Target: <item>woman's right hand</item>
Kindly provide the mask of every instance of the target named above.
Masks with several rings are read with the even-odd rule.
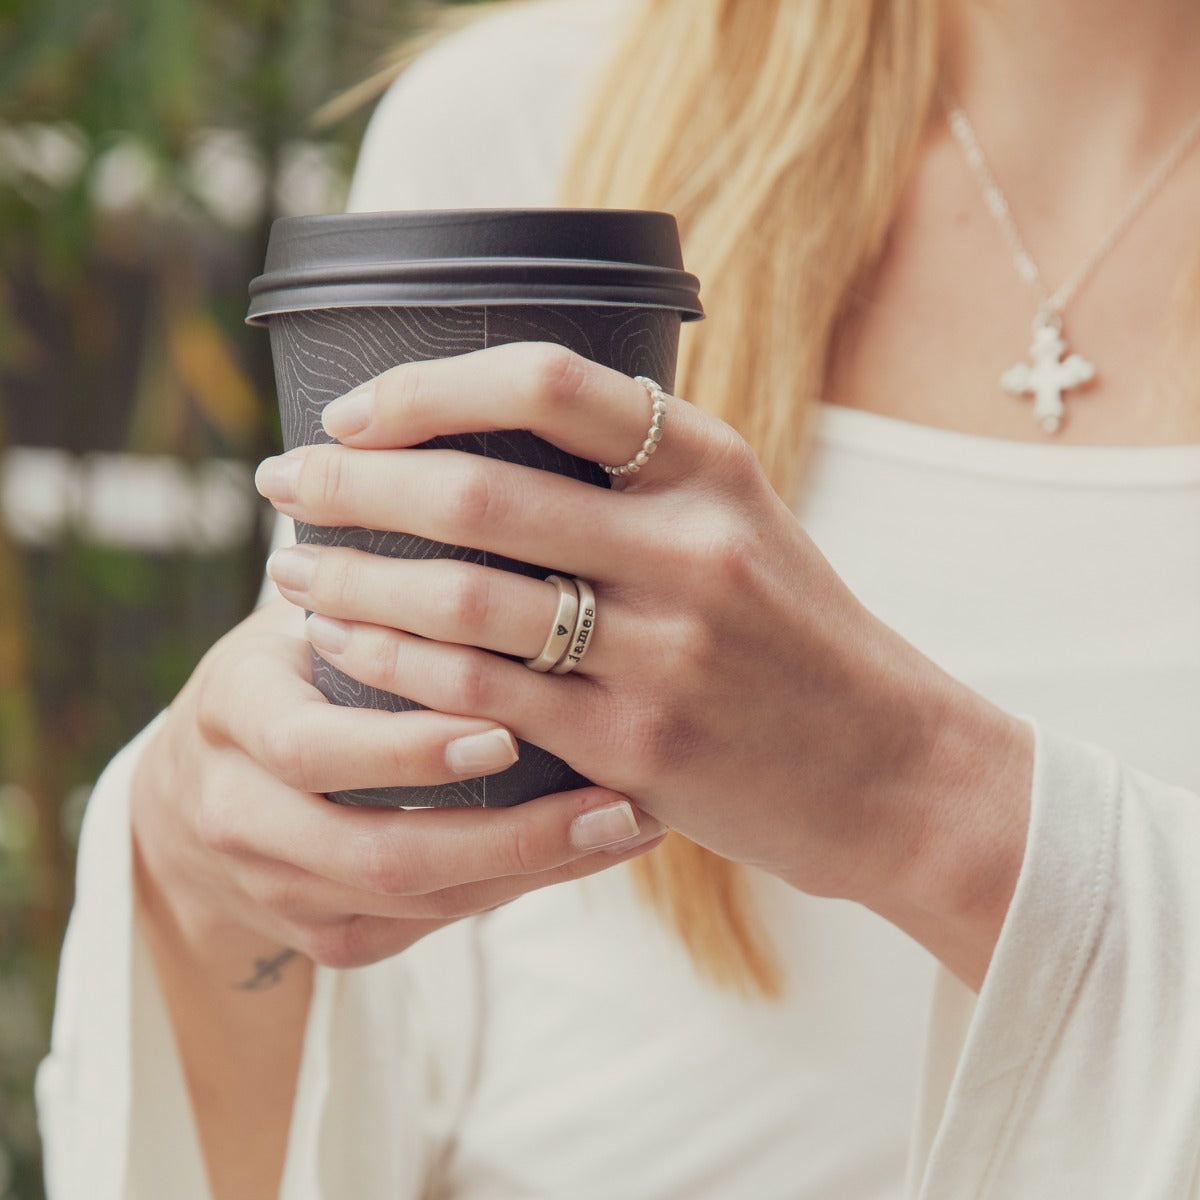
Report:
[[[132,817],[143,915],[202,966],[233,987],[257,988],[271,984],[271,965],[293,953],[338,968],[368,964],[395,954],[448,921],[497,907],[531,890],[595,872],[652,847],[663,827],[615,793],[593,787],[539,799],[512,809],[383,810],[335,805],[321,793],[351,788],[438,783],[500,771],[515,759],[511,735],[492,721],[421,711],[400,714],[344,708],[328,703],[312,685],[308,645],[300,638],[301,612],[276,600],[252,615],[211,650],[184,688],[148,747],[135,782]]]
[[[399,811],[338,806],[321,793],[363,787],[444,782],[502,770],[512,759],[507,733],[493,721],[421,711],[400,714],[334,707],[312,686],[309,646],[300,636],[303,612],[279,599],[246,619],[209,652],[151,737],[132,784],[132,824],[139,918],[168,1009],[214,1198],[278,1195],[312,992],[312,962],[346,968],[394,956],[426,934],[460,917],[497,907],[533,889],[595,872],[651,848],[663,828],[615,793],[594,787],[542,798],[515,808]]]

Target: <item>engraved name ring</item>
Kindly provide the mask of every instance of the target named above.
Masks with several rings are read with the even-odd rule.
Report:
[[[536,672],[563,675],[575,669],[582,660],[590,644],[596,621],[596,603],[594,591],[586,581],[576,577],[568,579],[557,575],[549,575],[546,580],[556,586],[559,594],[556,612],[543,649],[538,656],[524,660],[525,665]]]
[[[590,645],[595,626],[596,614],[596,604],[594,592],[590,585],[581,578],[575,577],[573,581],[578,593],[578,613],[568,648],[565,654],[552,668],[552,672],[557,675],[567,674],[578,666]]]
[[[572,648],[576,635],[580,605],[580,597],[575,582],[556,575],[549,575],[546,581],[556,585],[558,592],[558,605],[550,631],[542,650],[536,657],[523,660],[526,666],[539,673],[551,672]]]

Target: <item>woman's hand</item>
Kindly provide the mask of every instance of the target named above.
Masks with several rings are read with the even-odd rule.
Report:
[[[400,811],[351,808],[331,804],[321,792],[390,784],[438,783],[502,770],[516,757],[510,734],[493,720],[417,712],[398,714],[339,708],[328,703],[311,684],[309,647],[299,636],[302,614],[279,600],[250,617],[210,651],[155,732],[139,763],[131,798],[139,915],[169,1009],[215,1197],[278,1194],[311,991],[311,963],[353,967],[395,955],[429,932],[461,916],[496,907],[532,889],[595,872],[649,848],[663,833],[658,823],[599,787],[551,796],[511,810]]]
[[[263,464],[258,484],[279,510],[307,522],[394,529],[533,562],[592,583],[596,597],[595,629],[586,657],[569,677],[540,674],[485,649],[526,658],[540,653],[558,596],[551,584],[450,560],[402,562],[334,548],[300,547],[274,559],[270,569],[287,598],[318,613],[307,629],[320,654],[349,675],[439,709],[498,721],[720,854],[764,868],[813,893],[849,896],[920,925],[931,906],[980,914],[995,934],[1020,862],[1028,781],[1026,728],[956,685],[854,601],[765,479],[750,449],[728,427],[680,401],[671,401],[660,447],[642,470],[613,491],[456,451],[406,449],[436,435],[525,427],[573,454],[608,463],[625,462],[646,437],[650,409],[642,385],[557,347],[523,344],[393,369],[326,410],[326,429],[343,444],[304,448]]]
[[[497,721],[726,857],[763,867],[809,892],[855,898],[876,907],[928,942],[946,938],[925,928],[951,919],[970,947],[937,949],[965,975],[976,974],[1006,908],[1023,848],[1030,754],[1025,728],[956,684],[860,607],[765,480],[751,451],[726,425],[672,399],[662,442],[644,469],[613,490],[451,450],[407,449],[436,435],[525,427],[581,458],[620,464],[639,448],[650,420],[643,386],[554,346],[522,344],[392,370],[327,409],[326,429],[343,444],[303,448],[263,464],[258,485],[280,511],[310,523],[398,530],[534,562],[590,582],[596,594],[596,626],[585,658],[570,676],[542,675],[487,650],[525,658],[539,654],[554,614],[557,589],[543,582],[457,561],[394,561],[343,549],[300,547],[275,557],[269,569],[286,597],[315,611],[307,635],[329,662],[364,682],[403,694],[431,708]]]
[[[599,787],[548,797],[516,809],[392,811],[333,805],[320,793],[348,788],[442,782],[502,770],[516,759],[512,738],[495,720],[420,712],[398,714],[342,708],[327,703],[311,684],[309,646],[298,637],[301,615],[278,600],[250,618],[214,647],[176,701],[144,757],[134,790],[133,823],[145,908],[154,924],[171,926],[190,952],[229,986],[259,986],[254,972],[290,950],[329,966],[363,965],[394,954],[449,920],[498,906],[530,890],[610,866],[635,844],[644,847],[663,832],[659,824]]]

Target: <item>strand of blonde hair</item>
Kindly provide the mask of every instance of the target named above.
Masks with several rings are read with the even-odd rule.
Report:
[[[855,285],[880,254],[928,116],[938,68],[935,0],[644,0],[598,94],[598,103],[578,140],[562,197],[566,205],[657,208],[677,215],[688,267],[701,277],[708,321],[685,329],[675,391],[727,421],[750,442],[780,495],[793,495],[837,322]],[[747,994],[778,995],[783,980],[741,869],[673,833],[659,849],[633,864],[639,888],[681,938],[703,976]]]

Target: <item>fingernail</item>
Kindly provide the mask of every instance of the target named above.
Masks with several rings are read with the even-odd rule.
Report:
[[[271,500],[287,503],[293,501],[296,497],[301,463],[299,459],[286,456],[276,456],[264,460],[259,466],[255,475],[255,485],[260,494]]]
[[[350,638],[350,625],[342,621],[314,614],[305,621],[305,637],[318,650],[334,654],[341,653],[347,648]]]
[[[625,800],[580,814],[572,821],[569,832],[570,842],[576,849],[590,851],[614,847],[638,838],[642,832],[632,806]]]
[[[368,426],[373,415],[375,387],[374,381],[370,381],[329,403],[323,411],[322,422],[326,433],[335,438],[342,439],[361,432]]]
[[[481,733],[464,736],[448,743],[445,753],[445,762],[450,769],[464,776],[496,772],[510,766],[518,760],[518,748],[512,736],[506,729],[496,728]]]
[[[266,564],[266,570],[269,576],[279,587],[295,591],[307,591],[311,585],[315,573],[316,561],[315,553],[307,546],[296,546],[279,549],[271,555]]]

